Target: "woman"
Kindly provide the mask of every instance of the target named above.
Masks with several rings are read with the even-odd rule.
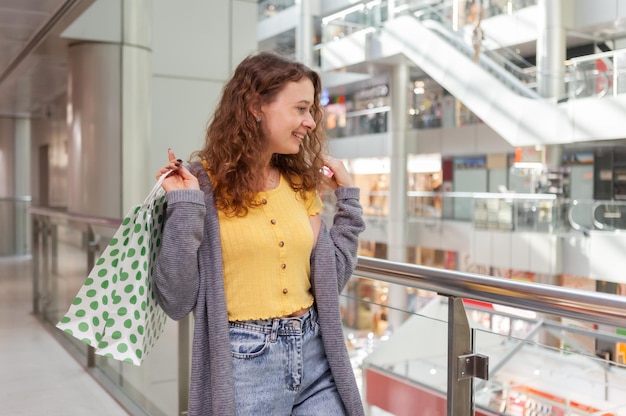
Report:
[[[162,243],[153,282],[158,302],[170,317],[177,320],[194,312],[194,333],[189,405],[190,416],[221,415],[363,415],[363,408],[343,337],[338,297],[355,267],[359,233],[364,230],[358,188],[353,187],[351,177],[340,161],[322,154],[326,140],[322,129],[321,84],[318,74],[303,65],[266,52],[244,58],[225,88],[206,135],[206,143],[186,168],[170,149],[169,162],[157,174],[173,171],[164,182],[167,204]],[[317,192],[322,186],[334,188],[338,206],[332,227],[328,231],[319,214],[323,206]],[[324,165],[333,172],[324,177]]]

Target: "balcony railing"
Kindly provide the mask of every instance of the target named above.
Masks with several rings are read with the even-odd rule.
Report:
[[[375,34],[385,22],[397,16],[410,14],[453,45],[459,50],[470,56],[474,53],[471,43],[471,24],[477,12],[485,19],[501,15],[511,15],[520,10],[537,4],[536,0],[503,2],[499,5],[493,4],[476,11],[465,10],[458,7],[459,2],[418,0],[396,1],[391,11],[387,1],[369,1],[365,0],[322,18],[322,39],[324,44],[343,39],[360,33]],[[615,96],[626,92],[626,50],[622,49],[574,58],[566,61],[562,73],[558,75],[563,78],[565,95],[556,98],[560,101],[578,98]],[[538,97],[536,90],[538,76],[549,78],[553,76],[546,72],[538,74],[537,69],[516,51],[501,44],[492,36],[487,34],[483,42],[482,54],[489,59],[481,59],[480,65],[520,94],[532,97]],[[324,48],[322,43],[317,49]]]
[[[2,231],[0,234],[0,256],[4,256],[25,255],[30,254],[30,242],[28,237],[30,233],[29,229],[31,223],[28,212],[31,202],[31,197],[0,197],[0,228]]]
[[[415,396],[434,401],[438,414],[461,416],[475,414],[496,415],[500,406],[512,405],[524,395],[546,390],[558,399],[564,415],[573,415],[574,403],[587,403],[588,407],[612,415],[626,415],[626,380],[623,355],[626,297],[412,265],[361,257],[352,280],[340,298],[346,338],[367,408],[397,414],[394,403],[408,403]],[[66,311],[100,253],[119,225],[115,220],[78,216],[47,209],[32,208],[34,292],[33,296],[34,312],[44,322],[52,327]],[[170,321],[155,348],[140,367],[94,355],[90,348],[53,328],[65,346],[83,362],[87,370],[136,415],[184,415],[187,409],[190,344],[190,322],[189,318],[178,323]],[[556,365],[567,369],[571,385],[551,378],[560,371],[550,369]],[[602,349],[607,355],[597,356],[596,345],[612,346]],[[596,388],[584,390],[590,379],[597,384]],[[543,364],[533,361],[543,356]]]

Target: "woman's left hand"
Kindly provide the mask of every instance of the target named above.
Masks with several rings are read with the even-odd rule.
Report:
[[[353,183],[352,177],[342,161],[333,157],[327,155],[323,157],[324,164],[333,172],[333,176],[328,179],[329,184],[335,188],[346,186],[349,187],[354,186]]]

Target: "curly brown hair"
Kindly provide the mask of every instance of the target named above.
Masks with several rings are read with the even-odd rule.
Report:
[[[297,82],[307,76],[312,82],[315,92],[311,112],[317,127],[308,132],[308,138],[304,140],[297,154],[272,154],[270,165],[278,169],[294,190],[302,194],[315,189],[325,179],[320,171],[323,165],[321,157],[326,145],[326,136],[322,125],[323,109],[320,103],[321,81],[317,72],[300,63],[270,52],[262,52],[247,57],[239,64],[234,73],[223,89],[221,98],[207,129],[204,148],[196,152],[193,156],[206,161],[213,184],[217,208],[232,216],[244,216],[251,207],[259,206],[255,198],[261,189],[265,160],[258,156],[265,153],[267,144],[263,137],[260,125],[251,110],[273,101],[281,90],[290,82]]]

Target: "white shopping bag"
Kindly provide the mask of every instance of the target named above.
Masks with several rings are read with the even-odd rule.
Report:
[[[158,338],[162,334],[167,317],[156,301],[152,290],[151,279],[160,246],[165,203],[165,193],[161,186],[167,174],[163,174],[143,203],[133,207],[126,216],[74,299],[68,311],[58,323],[56,327],[95,348],[95,353],[118,360],[140,365]]]

